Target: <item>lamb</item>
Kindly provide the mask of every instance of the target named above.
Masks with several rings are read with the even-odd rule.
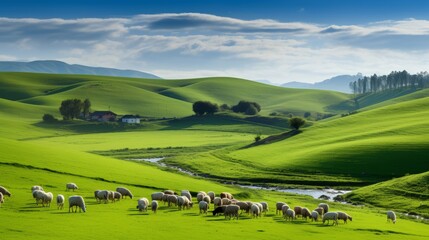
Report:
[[[231,200],[227,198],[223,198],[221,199],[222,205],[230,205],[231,204]]]
[[[238,221],[239,215],[240,207],[236,205],[227,205],[224,213],[225,217],[225,219],[228,217],[230,219],[235,217]]]
[[[209,205],[211,202],[211,198],[209,197],[211,196],[205,195],[202,200],[203,201],[207,202]]]
[[[296,217],[295,212],[295,211],[289,208],[289,209],[286,210],[286,215],[285,217],[286,221],[290,219],[291,219],[292,222]]]
[[[266,202],[262,202],[260,203],[262,206],[262,211],[265,215],[269,210],[268,203]]]
[[[329,205],[325,203],[321,203],[317,206],[323,208],[324,209],[324,213],[330,212],[329,211]]]
[[[121,193],[123,199],[124,198],[127,196],[129,196],[131,200],[133,197],[133,193],[132,195],[131,191],[126,188],[122,187],[117,187],[116,190],[117,192]]]
[[[219,197],[215,197],[213,201],[214,207],[218,206],[217,207],[223,206],[222,205],[222,199]]]
[[[35,190],[39,190],[44,191],[44,189],[40,186],[36,185],[32,187],[31,190],[33,193]]]
[[[308,219],[306,218],[310,218],[312,217],[310,212],[308,208],[304,207],[301,209],[301,214],[303,219],[305,218],[306,221]]]
[[[338,225],[338,213],[334,212],[328,212],[324,214],[322,219],[323,225],[327,220],[329,225],[329,220],[333,220],[333,225]]]
[[[116,191],[112,193],[114,193],[114,199],[120,201],[121,197],[122,199],[122,194],[119,192]]]
[[[253,204],[253,206],[252,204],[250,208],[250,212],[252,216],[253,217],[257,217],[261,215],[261,212],[259,207],[255,204]]]
[[[224,214],[227,206],[219,206],[221,207],[217,207],[213,212],[213,216],[215,216],[219,214]]]
[[[192,202],[192,196],[188,190],[182,190],[181,195],[182,196],[184,196],[188,198],[188,200]]]
[[[317,213],[321,216],[323,216],[325,212],[324,213],[324,208],[320,207],[317,208],[313,211],[319,212]]]
[[[59,209],[63,209],[65,199],[63,195],[59,194],[58,193],[56,200],[58,210]]]
[[[153,199],[151,205],[151,209],[155,214],[157,211],[159,206],[158,201],[154,200]]]
[[[174,195],[168,195],[167,202],[168,202],[168,206],[170,207],[172,203],[176,206],[177,206],[177,201],[178,197]]]
[[[86,208],[84,200],[82,196],[75,195],[70,197],[69,198],[69,211],[70,213],[70,208],[72,208],[72,213],[73,211],[73,207],[76,206],[76,210],[73,212],[77,212],[77,208],[79,207],[79,212],[84,211],[82,212],[86,212]]]
[[[50,207],[50,205],[53,199],[53,194],[50,192],[46,193],[44,193],[42,197],[42,204],[44,207],[44,203],[45,204]]]
[[[283,215],[283,219],[284,217],[286,220],[287,216],[287,210],[291,208],[286,204],[284,206],[283,204],[281,211]]]
[[[241,202],[239,201],[235,204],[239,206],[241,211],[246,211],[244,212],[249,213],[250,209],[251,204],[250,206],[247,202]]]
[[[288,205],[286,203],[282,202],[277,202],[276,205],[276,216],[278,213],[282,213],[282,206],[284,205]]]
[[[73,191],[78,189],[78,186],[74,183],[67,183],[66,186],[66,191],[70,190],[71,188]]]
[[[319,215],[320,214],[316,211],[312,211],[311,216],[312,221],[318,221]]]
[[[298,215],[302,215],[301,211],[302,213],[302,208],[303,207],[297,206],[295,207],[294,208],[296,218]]]
[[[97,202],[101,203],[101,200],[104,200],[104,203],[107,203],[108,199],[109,191],[105,190],[96,190],[94,193],[97,200]]]
[[[393,223],[394,225],[396,222],[396,216],[395,212],[391,211],[387,211],[387,220],[389,223],[390,219]]]
[[[211,201],[213,201],[215,197],[215,193],[212,191],[210,191],[206,194],[210,197]]]
[[[0,192],[0,208],[2,204],[3,202],[4,204],[4,197],[3,193]]]
[[[149,202],[147,198],[141,198],[138,200],[138,204],[136,208],[139,209],[140,212],[145,211],[147,212],[147,207],[148,209]]]
[[[166,190],[165,189],[164,194],[175,195],[175,192],[172,190]]]
[[[207,210],[209,209],[209,204],[207,202],[203,201],[202,201],[200,202],[199,203],[199,212],[200,214],[203,213],[207,214]]]
[[[223,192],[220,194],[220,198],[224,198],[233,199],[233,195],[227,192]]]
[[[151,199],[153,200],[157,200],[162,201],[163,197],[165,194],[162,192],[156,192],[151,194]]]
[[[0,186],[0,192],[5,196],[11,197],[11,193],[5,188],[6,187]]]
[[[347,213],[338,211],[337,214],[338,214],[338,218],[339,220],[343,220],[345,224],[346,223],[347,223],[348,220],[352,221],[352,217],[349,215]]]
[[[201,192],[200,191],[197,195],[197,202],[199,202],[203,200],[204,196],[206,196],[206,194]]]

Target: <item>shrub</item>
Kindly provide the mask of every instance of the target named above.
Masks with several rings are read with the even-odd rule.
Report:
[[[254,115],[261,111],[261,107],[258,103],[254,102],[245,101],[241,100],[237,105],[235,105],[231,108],[232,110],[233,111],[237,113],[243,113],[247,115]]]
[[[51,122],[56,122],[57,120],[53,115],[49,114],[44,114],[42,118],[44,122],[53,123]]]
[[[298,130],[299,130],[300,127],[304,125],[306,121],[302,118],[298,117],[294,117],[289,119],[289,123],[290,127],[295,129]]]
[[[210,101],[198,101],[193,104],[193,111],[194,111],[196,115],[201,115],[199,116],[206,114],[214,114],[214,113],[219,111],[219,107],[217,104],[209,102]]]

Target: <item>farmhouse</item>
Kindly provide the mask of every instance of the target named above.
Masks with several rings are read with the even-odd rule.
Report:
[[[96,111],[90,114],[90,119],[93,120],[103,122],[111,121],[115,121],[117,116],[118,115],[110,111]]]
[[[125,115],[119,120],[123,123],[127,123],[131,124],[135,123],[139,124],[140,122],[140,116],[136,115]]]

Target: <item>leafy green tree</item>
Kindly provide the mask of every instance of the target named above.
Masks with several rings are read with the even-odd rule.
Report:
[[[290,127],[296,130],[300,130],[298,129],[303,126],[306,122],[305,119],[298,117],[294,117],[289,119],[289,123]]]
[[[193,111],[194,111],[196,115],[201,115],[199,116],[206,114],[214,114],[214,113],[219,111],[219,107],[217,104],[209,102],[210,101],[198,101],[193,104]]]
[[[246,101],[242,100],[236,105],[232,106],[231,110],[237,113],[244,113],[247,115],[254,115],[261,111],[261,107],[258,103],[254,102]]]
[[[53,115],[49,114],[44,114],[42,118],[44,122],[51,123],[57,121],[57,120]]]
[[[59,109],[60,113],[63,117],[64,120],[67,120],[76,118],[80,115],[82,111],[83,105],[82,101],[79,99],[69,99],[62,101],[61,105]]]
[[[83,115],[85,118],[88,117],[90,112],[91,104],[90,100],[87,98],[86,98],[83,103],[83,109],[82,111]]]

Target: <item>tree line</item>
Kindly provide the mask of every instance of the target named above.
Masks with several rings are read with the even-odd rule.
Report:
[[[198,101],[193,104],[192,108],[195,114],[200,116],[205,114],[210,115],[220,111],[227,111],[231,110],[234,112],[239,113],[243,113],[247,115],[255,115],[261,111],[261,107],[258,103],[254,102],[247,101],[241,100],[238,104],[231,107],[226,104],[222,104],[220,107],[218,104],[207,101]]]
[[[350,82],[349,86],[354,94],[358,94],[373,93],[387,90],[391,90],[403,88],[416,88],[416,89],[429,87],[429,76],[428,72],[422,72],[415,74],[411,74],[404,70],[405,71],[393,71],[387,75],[383,75],[379,76],[375,74],[371,76],[365,76],[361,78],[356,81]]]

